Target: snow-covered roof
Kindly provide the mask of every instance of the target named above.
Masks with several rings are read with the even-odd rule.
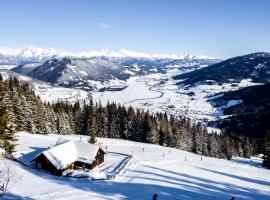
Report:
[[[66,167],[67,165],[72,163],[76,161],[77,159],[77,153],[76,148],[73,142],[71,140],[60,145],[55,146],[41,153],[58,169],[61,169]]]
[[[58,169],[62,169],[66,167],[68,165],[76,161],[80,161],[82,162],[91,164],[95,157],[100,147],[96,145],[88,143],[79,142],[68,140],[62,139],[58,139],[54,147],[51,148],[42,152],[43,155]]]
[[[66,142],[70,141],[70,140],[62,138],[58,138],[57,142],[56,142],[55,146],[61,144],[65,143]]]

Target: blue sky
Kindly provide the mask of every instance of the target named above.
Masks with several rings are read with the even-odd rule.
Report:
[[[149,0],[35,0],[0,0],[0,46],[15,47],[25,47],[29,46],[44,47],[50,47],[63,50],[74,51],[96,50],[103,49],[115,50],[123,48],[131,50],[147,52],[200,54],[224,58],[259,51],[270,51],[270,0],[264,0]]]

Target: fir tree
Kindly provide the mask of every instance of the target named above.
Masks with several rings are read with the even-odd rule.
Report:
[[[106,120],[106,114],[104,110],[101,105],[101,104],[100,102],[97,109],[96,120],[96,126],[97,130],[96,131],[96,135],[99,137],[107,137],[108,129],[107,131]]]
[[[270,170],[270,132],[268,131],[266,131],[264,138],[264,150],[263,154],[264,152],[263,163],[263,167],[269,168]]]
[[[232,146],[232,142],[231,138],[227,135],[226,136],[223,132],[222,134],[221,145],[221,151],[223,154],[223,156],[222,157],[227,159],[231,159],[232,157],[233,148]]]
[[[82,112],[80,126],[80,130],[79,134],[84,135],[89,135],[90,133],[89,121],[90,119],[90,110],[89,105],[86,104],[86,102],[84,102]]]
[[[81,113],[81,106],[79,102],[80,101],[76,101],[73,107],[73,113],[74,125],[75,133],[79,134],[80,133]]]
[[[149,142],[153,144],[159,144],[159,138],[158,129],[157,122],[155,118],[156,117],[151,117],[150,122],[150,131],[148,135],[147,136],[148,143]]]
[[[3,85],[1,74],[0,76],[0,145],[5,151],[7,155],[9,155],[14,152],[15,146],[16,137],[15,136],[15,125],[11,123],[10,122],[8,115],[6,111],[5,105],[3,103],[3,98],[5,90],[4,89],[4,83]]]

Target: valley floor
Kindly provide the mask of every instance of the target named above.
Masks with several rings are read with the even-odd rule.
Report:
[[[18,179],[17,183],[12,187],[5,199],[25,199],[29,200],[34,199],[97,199],[118,200],[122,199],[141,200],[151,200],[154,193],[158,193],[158,200],[193,199],[223,199],[229,200],[233,195],[237,199],[270,199],[270,171],[260,167],[261,160],[254,158],[252,160],[246,159],[235,158],[231,161],[207,157],[203,157],[191,153],[161,146],[114,139],[98,138],[98,144],[104,147],[107,146],[108,151],[126,154],[132,154],[133,157],[121,172],[113,180],[101,181],[94,181],[87,179],[78,179],[66,177],[59,177],[55,176],[29,168],[19,163],[14,163],[16,168]],[[32,135],[25,133],[18,133],[18,157],[26,154],[30,155],[38,149],[45,149],[49,146],[55,144],[56,140],[60,137],[76,140],[86,140],[86,137],[49,135],[50,136]],[[107,163],[117,164],[107,158]]]
[[[239,99],[230,101],[226,104],[219,107],[214,107],[209,100],[222,96],[226,92],[258,84],[259,83],[254,83],[247,79],[243,79],[236,87],[232,83],[228,84],[216,85],[218,84],[208,85],[199,83],[191,87],[190,85],[176,84],[181,80],[173,80],[171,77],[176,74],[180,74],[184,71],[176,70],[175,69],[164,74],[159,73],[141,76],[135,76],[128,79],[125,83],[126,88],[119,91],[94,91],[92,94],[94,100],[99,101],[106,107],[107,102],[115,102],[127,106],[131,106],[149,111],[154,113],[157,112],[166,112],[173,115],[182,115],[187,116],[196,121],[205,122],[217,120],[217,119],[227,117],[223,115],[223,109],[237,104],[242,102]]]

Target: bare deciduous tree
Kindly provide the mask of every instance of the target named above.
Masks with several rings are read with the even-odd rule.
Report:
[[[16,183],[18,179],[15,168],[14,164],[11,161],[7,160],[2,160],[0,164],[0,199],[4,196],[11,187]]]

